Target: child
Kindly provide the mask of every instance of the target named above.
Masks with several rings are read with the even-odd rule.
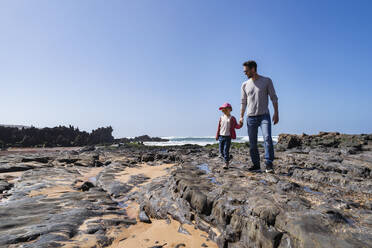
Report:
[[[236,136],[235,129],[239,129],[243,126],[238,124],[234,116],[231,115],[232,108],[230,104],[228,103],[224,103],[218,110],[222,110],[223,114],[220,118],[219,120],[216,138],[219,142],[219,149],[221,154],[224,159],[225,162],[224,169],[228,169],[230,157],[229,152],[231,143],[231,139],[236,139]]]

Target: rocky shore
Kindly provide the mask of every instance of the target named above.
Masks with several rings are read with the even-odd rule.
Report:
[[[66,149],[0,151],[0,247],[178,247],[219,247],[223,248],[264,247],[372,247],[372,135],[345,135],[337,133],[321,133],[317,135],[280,135],[276,149],[274,174],[252,173],[247,170],[251,163],[248,156],[249,148],[241,145],[232,148],[233,159],[230,169],[224,170],[216,148],[195,146],[169,147],[149,147],[138,145],[127,145],[119,147],[82,148]]]

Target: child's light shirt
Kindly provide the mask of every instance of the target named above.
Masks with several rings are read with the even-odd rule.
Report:
[[[222,115],[220,119],[221,123],[219,124],[221,125],[220,128],[220,133],[218,133],[222,136],[230,136],[230,128],[231,116],[229,117],[225,115]]]

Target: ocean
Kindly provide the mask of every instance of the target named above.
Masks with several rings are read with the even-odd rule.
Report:
[[[208,144],[212,144],[217,143],[214,136],[208,136],[186,137],[180,137],[172,136],[170,137],[161,137],[161,138],[169,140],[170,141],[164,142],[144,142],[145,145],[160,146],[171,146],[175,145],[177,146],[189,144],[194,144],[202,146],[204,146]],[[233,140],[233,142],[241,143],[248,142],[249,140],[248,136],[238,136],[237,139]],[[278,136],[272,136],[273,142],[276,143],[278,139]],[[263,142],[263,138],[262,136],[258,136],[258,140],[259,142]]]

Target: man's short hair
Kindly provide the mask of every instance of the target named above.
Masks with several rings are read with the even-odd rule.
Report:
[[[256,73],[257,71],[257,64],[254,60],[250,60],[245,62],[244,61],[243,66],[249,67],[248,68],[250,69],[255,68]]]

